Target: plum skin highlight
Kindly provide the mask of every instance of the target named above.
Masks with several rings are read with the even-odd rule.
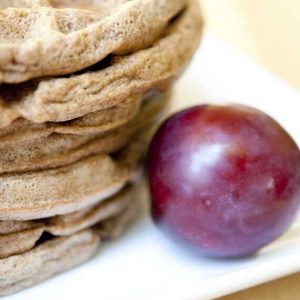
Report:
[[[233,105],[224,106],[208,105],[200,105],[179,112],[165,121],[155,135],[149,148],[148,161],[148,174],[151,197],[151,213],[156,224],[180,243],[188,245],[209,256],[218,257],[238,257],[252,254],[285,232],[297,215],[300,201],[300,152],[298,146],[283,128],[274,120],[262,112],[245,106]]]

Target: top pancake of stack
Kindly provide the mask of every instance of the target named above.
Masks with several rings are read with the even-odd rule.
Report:
[[[93,112],[115,106],[134,94],[142,94],[152,89],[160,89],[177,77],[190,60],[199,42],[202,23],[196,0],[135,0],[131,1],[119,0],[110,1],[98,0],[37,0],[33,1],[19,0],[1,0],[0,5],[1,10],[0,19],[0,89],[0,128],[8,127],[16,118],[26,119],[34,123],[61,122],[81,117]]]
[[[13,1],[18,8],[10,8],[2,12],[1,21],[1,82],[16,83],[33,78],[44,76],[69,74],[83,69],[100,61],[110,54],[128,54],[148,47],[158,38],[166,27],[170,19],[174,17],[184,6],[185,0],[142,0],[126,1],[122,0],[116,1],[75,1],[52,0],[48,1]],[[4,1],[1,7],[11,6],[11,1]],[[22,2],[27,6],[32,3],[30,8],[22,8]]]

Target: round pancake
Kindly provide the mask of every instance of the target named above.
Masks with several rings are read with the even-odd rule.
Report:
[[[139,113],[129,122],[125,125],[116,129],[103,134],[80,135],[72,134],[54,134],[36,139],[25,141],[21,140],[21,144],[16,142],[14,134],[9,144],[6,136],[6,144],[0,137],[0,174],[7,173],[39,170],[58,167],[73,163],[88,156],[103,153],[112,153],[119,150],[123,147],[143,129],[148,127],[156,121],[161,114],[163,109],[167,105],[169,98],[169,94],[159,94],[150,98],[144,102]]]
[[[9,256],[23,253],[33,248],[41,237],[43,233],[47,232],[55,236],[65,236],[70,235],[93,226],[98,223],[118,215],[127,208],[128,205],[133,205],[133,187],[127,187],[114,196],[91,207],[85,208],[73,213],[45,219],[41,219],[34,221],[0,221],[0,258],[10,257]],[[19,229],[23,227],[27,229]]]
[[[202,26],[198,1],[190,0],[187,9],[174,20],[170,24],[162,37],[149,48],[124,56],[112,56],[107,66],[94,66],[91,70],[68,77],[41,79],[18,86],[12,96],[10,91],[15,90],[6,85],[0,86],[0,127],[9,126],[13,120],[19,117],[38,123],[53,121],[58,122],[77,118],[105,107],[114,105],[133,94],[138,94],[161,86],[179,76],[191,59],[199,43]]]
[[[136,211],[136,205],[130,205],[117,216],[100,223],[93,229],[87,229],[66,237],[57,237],[41,243],[29,251],[19,255],[15,255],[4,259],[0,259],[0,296],[14,293],[44,280],[56,274],[71,268],[87,260],[96,253],[102,238],[110,240],[116,238],[123,233],[134,218]]]
[[[61,0],[50,1],[48,6],[36,6],[29,8],[8,8],[1,11],[0,25],[2,29],[0,33],[0,82],[15,83],[22,82],[34,78],[44,76],[70,74],[92,65],[102,60],[111,54],[127,54],[149,47],[163,32],[169,21],[179,13],[184,8],[186,0],[149,0],[113,1],[111,5],[106,1],[101,0],[95,1],[95,5],[85,6],[85,10],[78,8],[59,8]]]
[[[62,214],[67,214],[92,205],[107,198],[116,193],[124,187],[126,183],[132,180],[137,170],[137,167],[148,141],[149,137],[143,133],[133,141],[117,155],[100,154],[88,157],[72,164],[62,167],[46,170],[28,172],[12,174],[5,174],[0,176],[0,192],[1,196],[0,209],[0,220],[30,220],[44,218]]]
[[[13,134],[20,138],[20,136],[24,136],[24,134],[35,137],[43,135],[44,136],[53,133],[85,134],[86,134],[103,132],[121,126],[130,120],[139,110],[142,100],[148,95],[142,96],[137,94],[133,94],[122,100],[117,103],[112,102],[108,103],[102,103],[98,110],[78,118],[63,122],[57,122],[35,123],[22,118],[18,118],[14,122],[10,123],[10,118],[8,118],[10,126],[0,127],[0,137]],[[14,99],[18,96],[18,88],[12,85],[3,87],[2,90],[0,86],[0,94],[4,94],[8,97]],[[4,114],[3,119],[0,123],[4,124],[6,116]],[[26,136],[22,138],[25,140]]]
[[[0,294],[1,296],[13,293],[42,281],[56,274],[74,267],[87,260],[95,254],[100,244],[100,237],[96,232],[91,229],[86,230],[67,237],[58,237],[41,244],[30,251],[22,254],[0,259]]]

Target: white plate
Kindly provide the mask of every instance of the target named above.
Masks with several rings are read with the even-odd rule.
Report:
[[[149,299],[158,300],[209,299],[217,297],[295,272],[300,270],[300,221],[296,222],[292,228],[282,237],[264,249],[257,255],[251,258],[236,260],[214,260],[195,256],[181,249],[166,238],[153,226],[149,218],[145,217],[137,224],[121,239],[104,247],[97,257],[80,267],[65,273],[43,283],[11,297],[13,299],[77,299],[134,300]],[[224,101],[244,103],[264,110],[280,121],[295,138],[300,143],[299,116],[300,95],[298,91],[294,90],[238,53],[234,51],[206,33],[201,49],[197,54],[191,66],[177,85],[175,93],[175,100],[171,110],[201,102],[220,102]],[[143,197],[147,196],[143,190]]]

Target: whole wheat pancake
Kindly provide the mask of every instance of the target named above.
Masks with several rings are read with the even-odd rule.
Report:
[[[12,174],[5,174],[0,176],[0,192],[1,196],[0,209],[0,220],[30,220],[44,218],[62,214],[67,214],[92,205],[107,198],[116,193],[135,176],[138,163],[145,148],[149,137],[143,133],[133,141],[123,150],[117,155],[100,154],[88,157],[72,164],[62,167],[46,170],[28,172]]]
[[[56,274],[76,266],[92,257],[96,252],[100,243],[100,237],[97,232],[91,229],[88,229],[67,237],[60,237],[52,239],[36,247],[32,251],[2,259],[0,259],[0,295],[5,295],[13,293],[35,284],[48,278]]]
[[[93,226],[98,223],[118,215],[127,208],[128,205],[134,205],[133,200],[133,188],[127,187],[116,195],[91,207],[85,208],[73,213],[45,219],[41,219],[34,221],[0,221],[0,258],[10,257],[9,256],[23,253],[33,248],[44,232],[50,233],[55,236],[63,236],[70,235]],[[23,227],[27,229],[19,229]]]
[[[130,205],[117,216],[100,223],[92,229],[87,229],[66,237],[58,237],[42,242],[29,251],[19,255],[15,255],[4,259],[0,259],[0,295],[5,295],[13,293],[42,281],[56,274],[71,268],[87,260],[95,254],[100,243],[101,238],[110,240],[119,236],[128,226],[135,215],[136,209],[136,205]]]
[[[0,235],[0,259],[8,257],[17,254],[23,253],[33,248],[38,240],[39,240],[43,232],[43,227],[38,227],[40,228],[35,228],[13,233],[2,235]]]
[[[80,70],[101,61],[110,54],[125,54],[149,47],[163,32],[170,20],[174,17],[184,8],[186,0],[149,0],[113,1],[111,6],[107,1],[97,0],[93,6],[84,6],[85,10],[73,8],[60,8],[50,7],[51,3],[58,7],[61,1],[50,1],[48,6],[36,7],[36,0],[34,8],[8,8],[1,11],[0,24],[1,28],[0,37],[0,82],[16,83],[43,76],[69,74]]]
[[[38,124],[23,119],[19,119],[13,122],[10,126],[0,129],[0,146],[19,145],[26,143],[30,143],[35,140],[47,137],[53,134],[67,134],[82,135],[103,134],[120,127],[130,122],[141,110],[144,103],[157,98],[165,98],[161,95],[169,94],[169,91],[163,90],[164,93],[153,90],[140,97],[135,95],[129,97],[114,107],[90,113],[82,117],[68,121],[62,122],[50,122]]]
[[[0,136],[0,174],[6,173],[38,170],[63,166],[72,163],[89,156],[101,153],[111,153],[116,151],[123,147],[143,129],[157,121],[169,99],[169,94],[164,94],[151,97],[143,104],[140,111],[128,124],[103,134],[82,135],[66,134],[54,134],[30,141],[30,136],[28,141],[24,141],[17,143],[13,135],[10,143],[4,143]]]
[[[105,220],[105,221],[97,223],[93,228],[98,232],[103,240],[108,240],[117,239],[124,231],[132,221],[136,219],[136,216],[140,213],[140,209],[138,201],[134,201],[136,202],[127,206],[124,211],[117,215]]]
[[[7,84],[0,86],[0,127],[8,126],[16,118],[21,117],[39,123],[51,121],[55,122],[64,121],[79,117],[100,109],[117,103],[133,94],[144,92],[157,87],[177,77],[183,70],[189,62],[199,43],[202,26],[198,1],[190,0],[185,11],[169,25],[163,36],[150,47],[126,56],[112,56],[105,68],[100,64],[99,71],[95,65],[92,70],[69,77],[41,79],[33,82],[25,83],[19,87],[15,97],[10,97]]]
[[[8,119],[11,126],[0,127],[0,137],[12,134],[19,136],[24,136],[24,134],[28,133],[28,135],[34,135],[34,137],[43,135],[44,136],[53,133],[87,134],[103,132],[115,128],[124,124],[130,120],[139,111],[140,105],[145,96],[142,96],[137,94],[133,94],[122,100],[117,103],[112,102],[108,103],[102,103],[103,105],[99,106],[99,110],[87,114],[87,115],[64,122],[59,122],[35,123],[22,118],[20,118],[11,123],[10,117]],[[0,88],[0,94],[5,95],[6,99],[10,98],[12,100],[21,95],[17,92],[20,86],[9,85],[4,88]],[[6,123],[4,114],[3,119],[0,123]]]

